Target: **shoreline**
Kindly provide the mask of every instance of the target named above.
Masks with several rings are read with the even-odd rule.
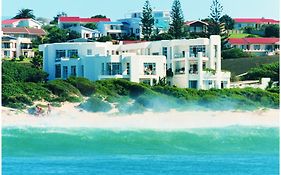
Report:
[[[108,113],[91,113],[78,108],[79,103],[66,103],[61,107],[52,107],[52,111],[50,115],[46,116],[37,116],[29,114],[25,109],[23,113],[18,110],[5,107],[2,107],[2,127],[34,127],[67,128],[81,128],[104,129],[142,129],[165,130],[177,130],[199,128],[219,128],[233,126],[265,127],[279,127],[279,109],[261,109],[253,111],[179,111],[173,110],[169,112],[158,113],[152,112],[146,112],[142,114],[120,115],[116,115],[114,109]]]

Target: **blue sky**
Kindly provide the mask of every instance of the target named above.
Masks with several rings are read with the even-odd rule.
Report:
[[[133,11],[139,11],[141,10],[145,0],[2,0],[2,16],[14,17],[20,8],[29,8],[34,10],[34,14],[38,17],[44,17],[51,18],[59,12],[64,11],[70,16],[90,17],[96,14],[103,14],[109,17],[113,20],[124,18],[125,15]],[[230,15],[232,17],[261,17],[279,19],[279,0],[220,0],[220,1],[224,8],[223,13]],[[181,0],[183,12],[184,12],[185,20],[193,20],[208,17],[212,0]],[[172,5],[172,0],[150,0],[152,6],[157,10],[170,10]]]

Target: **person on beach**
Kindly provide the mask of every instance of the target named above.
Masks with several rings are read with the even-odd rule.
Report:
[[[39,116],[40,112],[40,109],[38,105],[36,105],[35,114],[37,116]]]
[[[51,112],[51,106],[48,102],[48,105],[47,114],[50,114]]]

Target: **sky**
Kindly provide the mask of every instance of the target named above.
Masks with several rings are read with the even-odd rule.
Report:
[[[70,16],[90,17],[99,14],[105,15],[113,20],[120,19],[128,16],[130,12],[137,11],[141,11],[145,0],[2,0],[2,17],[6,18],[15,16],[20,9],[25,8],[33,9],[35,17],[44,17],[52,19],[57,14],[62,11],[67,13]],[[280,7],[279,0],[219,0],[223,6],[223,14],[227,14],[233,18],[241,17],[262,18],[260,17],[279,19],[279,13]],[[181,0],[182,8],[184,15],[186,21],[191,20],[203,19],[209,16],[210,12],[210,7],[212,0]],[[150,0],[152,7],[156,10],[171,10],[173,0]]]

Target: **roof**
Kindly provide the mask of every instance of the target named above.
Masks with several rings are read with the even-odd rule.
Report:
[[[207,25],[209,25],[209,24],[203,21],[197,20],[193,21],[189,21],[185,22],[186,25],[190,25],[197,22]]]
[[[8,34],[23,34],[36,35],[40,36],[42,35],[46,35],[46,32],[42,29],[33,28],[19,27],[4,27],[6,28],[2,28],[3,33]]]
[[[237,23],[257,23],[261,24],[266,23],[272,23],[276,24],[280,22],[277,20],[272,19],[260,18],[234,18],[234,21]]]
[[[125,45],[126,44],[132,44],[139,43],[146,42],[148,41],[138,40],[123,40],[123,44]]]
[[[228,39],[228,41],[230,44],[275,44],[279,42],[279,38],[232,38]]]
[[[12,19],[2,20],[2,24],[12,24],[16,22],[18,22],[22,20],[26,20],[31,18],[24,18],[22,19]]]
[[[89,23],[94,23],[104,21],[111,21],[110,18],[88,18],[72,17],[59,17],[59,21],[62,22],[74,22]]]

